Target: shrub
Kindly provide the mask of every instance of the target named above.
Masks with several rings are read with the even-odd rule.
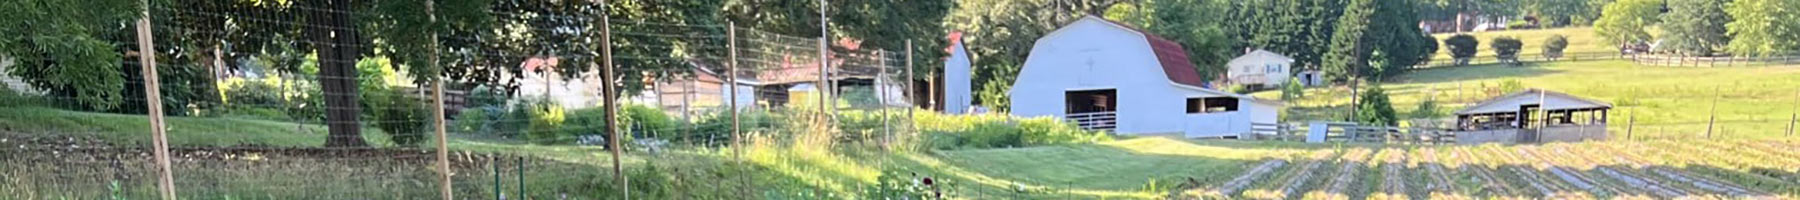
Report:
[[[1445,39],[1444,44],[1450,52],[1456,63],[1456,65],[1467,65],[1470,59],[1476,55],[1479,41],[1470,35],[1464,34],[1458,34]]]
[[[621,121],[624,127],[630,128],[631,132],[635,132],[639,134],[644,134],[670,140],[683,137],[681,126],[682,122],[673,118],[659,109],[644,105],[631,104],[621,106]]]
[[[1290,78],[1287,84],[1283,86],[1281,96],[1281,100],[1294,100],[1305,97],[1303,83],[1297,78]]]
[[[1519,80],[1515,79],[1507,79],[1502,82],[1498,85],[1499,89],[1499,94],[1507,94],[1524,91],[1525,87]]]
[[[1381,125],[1392,126],[1397,125],[1398,120],[1397,115],[1383,89],[1379,85],[1371,84],[1360,94],[1356,105],[1358,108],[1355,118],[1356,122],[1369,125]]]
[[[544,100],[514,106],[519,106],[526,107],[529,118],[529,123],[525,132],[526,139],[533,143],[542,144],[557,144],[566,143],[571,141],[575,138],[570,137],[566,137],[563,127],[566,117],[564,108],[560,105],[548,100]]]
[[[426,127],[432,120],[426,119],[434,114],[431,109],[424,105],[424,101],[413,97],[397,90],[387,89],[378,89],[364,92],[363,99],[365,112],[371,114],[376,127],[389,135],[391,141],[398,145],[406,146],[419,145],[425,138]]]
[[[1016,147],[1084,143],[1112,140],[1106,133],[1083,130],[1073,125],[1054,118],[1043,118],[1021,119],[992,115],[990,116],[948,116],[917,118],[921,132],[928,134],[928,145],[934,149],[982,148]]]
[[[1546,39],[1543,49],[1543,53],[1545,57],[1553,60],[1562,57],[1563,52],[1566,48],[1568,44],[1567,37],[1557,34],[1558,35],[1553,35]]]
[[[1435,101],[1435,98],[1424,98],[1417,106],[1412,114],[1411,114],[1413,118],[1420,119],[1426,119],[1437,118],[1443,115],[1438,111],[1439,107]]]
[[[224,98],[222,102],[230,108],[261,107],[272,107],[276,105],[282,105],[286,103],[281,95],[281,89],[276,85],[263,80],[247,79],[230,79],[223,82],[221,87]]]
[[[1503,64],[1519,65],[1518,56],[1523,43],[1519,40],[1511,37],[1502,36],[1494,39],[1490,46],[1496,52],[1496,58]]]
[[[485,85],[481,85],[475,87],[469,91],[469,95],[466,99],[466,107],[476,108],[485,107],[504,107],[508,97],[500,89],[496,89]]]

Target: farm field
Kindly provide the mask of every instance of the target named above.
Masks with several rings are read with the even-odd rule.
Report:
[[[1416,70],[1381,83],[1402,119],[1413,118],[1419,104],[1426,99],[1433,99],[1439,108],[1433,112],[1438,117],[1451,117],[1454,111],[1494,96],[1503,95],[1508,84],[1516,84],[1516,89],[1541,88],[1613,104],[1614,108],[1608,113],[1609,129],[1617,136],[1623,136],[1629,129],[1633,138],[1704,138],[1708,122],[1715,119],[1714,137],[1757,139],[1789,138],[1784,133],[1800,99],[1800,66],[1695,68],[1646,66],[1626,61],[1580,61],[1571,62],[1528,63],[1524,66],[1479,65]],[[1345,87],[1307,88],[1305,98],[1287,101],[1289,106],[1285,121],[1332,120],[1347,116],[1350,92]],[[1280,91],[1266,91],[1253,94],[1261,98],[1279,99]],[[1715,112],[1716,119],[1709,118]]]
[[[1240,199],[1556,199],[1768,199],[1795,198],[1800,192],[1800,174],[1792,167],[1799,158],[1791,150],[1796,143],[1769,141],[1713,141],[1703,142],[1660,140],[1640,142],[1610,142],[1564,143],[1535,146],[1369,146],[1323,149],[1286,158],[1263,161],[1257,170],[1248,170],[1236,177],[1231,185],[1188,191],[1184,194],[1192,196]]]

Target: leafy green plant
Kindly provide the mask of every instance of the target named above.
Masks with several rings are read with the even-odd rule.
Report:
[[[1360,96],[1356,105],[1358,108],[1355,118],[1358,123],[1373,125],[1381,125],[1392,126],[1397,125],[1398,121],[1397,115],[1391,104],[1385,91],[1378,85],[1372,85],[1359,94]]]
[[[1494,51],[1499,62],[1503,64],[1519,65],[1518,55],[1522,47],[1522,42],[1515,38],[1504,36],[1500,37],[1494,38],[1490,46]]]
[[[1563,56],[1563,52],[1568,45],[1567,37],[1560,34],[1556,34],[1551,36],[1545,40],[1545,43],[1543,47],[1543,53],[1546,58],[1554,59],[1559,58]]]
[[[552,101],[544,100],[525,105],[522,105],[528,109],[529,123],[525,131],[525,137],[533,143],[544,144],[553,144],[566,143],[575,139],[570,137],[565,137],[566,131],[562,130],[566,117],[564,108]]]
[[[1456,65],[1467,65],[1476,54],[1478,49],[1479,41],[1474,36],[1465,34],[1458,34],[1445,39],[1444,43],[1447,48],[1454,59]]]
[[[1304,84],[1297,78],[1290,78],[1287,84],[1283,85],[1281,96],[1281,100],[1296,100],[1305,97]]]
[[[381,89],[370,91],[364,91],[363,99],[366,111],[372,114],[375,121],[371,123],[389,135],[391,141],[398,145],[409,146],[421,144],[425,138],[426,126],[432,122],[428,117],[433,115],[431,109],[424,105],[424,101],[400,91],[388,89]]]

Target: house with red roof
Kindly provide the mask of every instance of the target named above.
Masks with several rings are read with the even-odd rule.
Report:
[[[1176,135],[1191,138],[1233,138],[1253,132],[1253,126],[1276,124],[1282,103],[1229,92],[1210,89],[1179,44],[1141,30],[1095,16],[1086,16],[1069,23],[1037,40],[1010,91],[1011,114],[1026,117],[1056,117],[1073,122],[1084,128],[1111,131],[1119,135]]]

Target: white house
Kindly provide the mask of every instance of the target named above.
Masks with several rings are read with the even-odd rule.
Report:
[[[948,51],[950,56],[945,60],[944,77],[945,81],[944,85],[945,101],[944,110],[946,113],[961,114],[968,112],[973,99],[971,84],[971,58],[961,38],[961,33],[953,33],[949,36],[950,44]]]
[[[1294,59],[1280,54],[1264,50],[1258,49],[1249,52],[1228,62],[1229,70],[1227,74],[1231,82],[1238,84],[1252,85],[1275,86],[1284,85],[1291,76],[1290,67]]]
[[[518,97],[544,97],[569,109],[596,107],[601,103],[600,79],[597,73],[591,72],[573,76],[565,79],[560,74],[556,74],[553,68],[557,66],[560,58],[554,57],[532,57],[520,64],[525,70],[518,80],[519,85],[518,92]]]
[[[1250,132],[1253,123],[1276,123],[1280,103],[1206,88],[1203,80],[1179,44],[1124,25],[1094,16],[1085,16],[1037,40],[1010,92],[1012,114],[1027,117],[1057,117],[1075,122],[1085,128],[1111,130],[1120,135],[1181,135],[1187,137],[1231,137]]]

